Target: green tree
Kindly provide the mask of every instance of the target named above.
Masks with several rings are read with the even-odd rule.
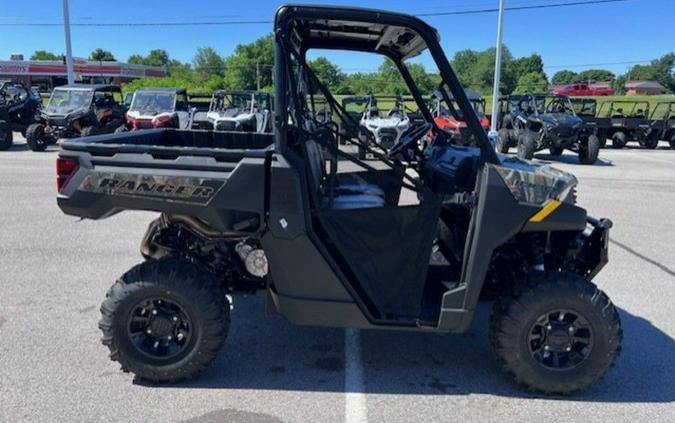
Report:
[[[578,75],[576,72],[569,70],[562,70],[557,72],[553,75],[551,79],[551,83],[555,85],[563,85],[573,83],[578,81]]]
[[[671,90],[675,90],[675,77],[673,73],[675,66],[675,53],[668,53],[660,58],[652,60],[649,65],[634,65],[625,75],[626,80],[654,80]]]
[[[90,60],[95,61],[116,61],[116,60],[112,53],[108,51],[104,50],[100,48],[98,48],[91,52],[91,53],[89,57]]]
[[[532,73],[538,73],[542,75],[546,78],[546,73],[545,75],[542,57],[538,54],[532,54],[531,56],[523,57],[518,58],[513,60],[512,64],[513,76],[516,80],[525,75]]]
[[[544,74],[540,72],[531,72],[520,77],[517,82],[517,85],[514,91],[515,94],[522,94],[530,92],[535,93],[539,93],[546,92],[548,86],[548,82]]]
[[[130,56],[129,56],[127,60],[127,63],[141,65],[145,65],[145,57],[139,54],[134,54]]]
[[[212,47],[199,47],[196,53],[193,61],[198,77],[204,80],[207,80],[215,75],[221,77],[225,76],[225,64],[223,59]]]
[[[615,75],[611,72],[607,70],[601,69],[589,69],[583,71],[579,73],[576,81],[573,82],[591,82],[606,81],[610,82],[615,79]]]
[[[259,83],[261,89],[270,90],[272,86],[273,72],[274,38],[272,34],[259,38],[251,43],[237,45],[233,54],[229,56],[225,59],[225,65],[227,72],[224,79],[227,87],[233,89],[256,89]]]
[[[332,91],[337,90],[343,83],[345,79],[345,75],[338,66],[334,64],[325,57],[318,57],[317,59],[308,61],[310,67],[315,73],[320,81],[327,86]]]
[[[63,60],[63,55],[59,55],[43,50],[37,50],[30,56],[30,60],[43,60],[48,61],[46,60],[52,61]]]
[[[490,48],[480,52],[469,50],[460,51],[455,54],[451,62],[463,86],[468,89],[473,89],[482,93],[489,93],[493,84],[494,76],[494,67],[496,55],[496,48]],[[500,84],[500,90],[502,94],[510,93],[515,88],[516,82],[515,73],[513,63],[513,56],[505,45],[502,50],[502,72]]]

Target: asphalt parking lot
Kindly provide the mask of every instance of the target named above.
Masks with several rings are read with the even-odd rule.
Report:
[[[153,213],[127,212],[102,221],[81,221],[62,214],[55,202],[55,146],[44,153],[33,153],[21,142],[0,155],[0,421],[71,421],[306,422],[577,421],[675,421],[675,259],[672,254],[675,243],[675,153],[663,143],[658,151],[602,149],[596,166],[578,166],[576,156],[567,153],[555,165],[579,177],[578,200],[594,215],[613,219],[610,263],[595,280],[619,308],[624,328],[624,349],[615,369],[585,393],[569,397],[548,398],[523,391],[498,369],[487,339],[487,308],[467,335],[449,336],[294,327],[278,316],[266,316],[262,300],[254,297],[235,298],[230,337],[213,366],[199,379],[177,385],[153,386],[137,383],[107,357],[107,349],[99,343],[98,309],[108,287],[130,267],[141,261],[138,244]]]

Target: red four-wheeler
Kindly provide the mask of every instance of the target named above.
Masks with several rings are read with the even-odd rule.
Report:
[[[185,88],[141,88],[134,93],[129,109],[126,114],[126,124],[117,128],[115,132],[123,132],[129,130],[134,130],[156,128],[168,128],[187,129],[191,128],[194,112],[189,106],[187,94]]]
[[[443,107],[443,98],[441,93],[437,91],[432,94],[431,101],[431,107],[436,125],[441,129],[448,131],[454,141],[461,145],[469,145],[475,142],[472,131],[468,126],[465,118],[451,93],[447,94],[452,103],[452,108]],[[466,94],[480,122],[482,128],[487,131],[489,130],[490,122],[485,113],[485,101],[477,92],[467,91]]]

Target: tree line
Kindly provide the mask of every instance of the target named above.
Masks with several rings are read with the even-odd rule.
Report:
[[[157,79],[139,79],[126,84],[124,88],[129,91],[145,86],[181,86],[193,91],[209,93],[216,89],[259,89],[270,92],[273,87],[273,34],[259,38],[251,43],[238,45],[230,56],[221,56],[213,47],[199,47],[191,62],[183,62],[171,58],[166,50],[160,49],[151,50],[147,55],[135,54],[126,59],[128,63],[165,67],[168,73],[168,77]],[[603,69],[589,69],[578,72],[564,69],[554,73],[550,79],[544,71],[543,58],[538,54],[515,58],[505,45],[502,52],[501,93],[546,92],[550,84],[559,85],[578,82],[609,82],[622,94],[626,80],[655,80],[671,91],[675,91],[675,79],[673,72],[675,65],[675,53],[670,53],[647,64],[636,64],[625,73],[618,75]],[[393,62],[386,58],[375,71],[348,73],[325,57],[319,57],[308,62],[321,80],[336,94],[362,94],[371,93],[381,95],[407,94],[408,90]],[[480,51],[467,49],[456,52],[450,61],[457,75],[464,87],[485,95],[491,93],[494,75],[495,47]],[[437,88],[440,81],[439,74],[427,71],[421,64],[412,63],[407,65],[422,93],[428,93]],[[111,52],[98,48],[90,54],[89,59],[100,61],[116,61]],[[62,60],[62,56],[41,50],[31,55],[31,60]]]

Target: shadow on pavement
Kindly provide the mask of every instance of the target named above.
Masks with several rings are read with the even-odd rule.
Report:
[[[609,160],[599,157],[596,162],[592,165],[581,164],[579,161],[578,155],[574,154],[564,154],[557,156],[545,153],[539,153],[534,156],[536,159],[547,162],[553,164],[559,162],[567,164],[583,166],[600,166],[604,167],[609,166],[614,166],[613,162]]]
[[[173,385],[160,385],[154,388],[259,389],[298,391],[344,392],[345,347],[343,330],[301,327],[293,326],[278,316],[265,316],[262,300],[250,297],[237,300],[232,319],[232,330],[224,348],[213,365],[201,376],[194,380]],[[489,304],[482,304],[471,330],[467,334],[442,336],[430,334],[381,331],[360,331],[361,355],[364,372],[364,393],[408,395],[464,395],[478,393],[508,397],[529,398],[544,397],[529,392],[517,385],[499,369],[487,339]],[[588,390],[577,395],[562,397],[566,401],[601,402],[643,402],[662,403],[675,401],[675,356],[675,341],[648,321],[620,309],[624,332],[624,348],[615,368]]]

